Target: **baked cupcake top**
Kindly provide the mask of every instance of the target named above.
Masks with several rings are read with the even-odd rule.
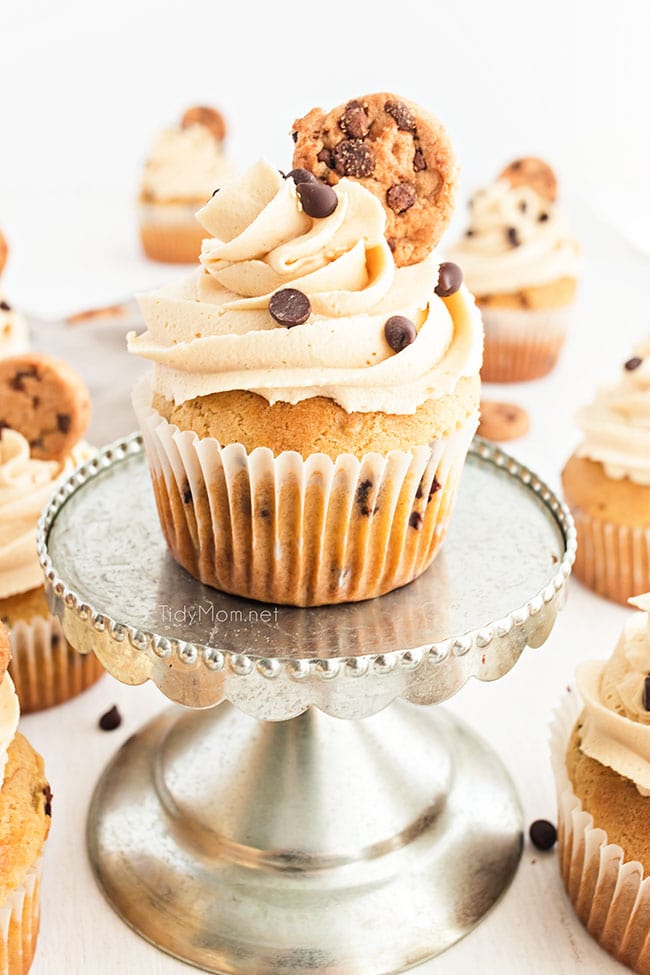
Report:
[[[6,670],[11,656],[8,631],[4,625],[0,623],[0,790],[3,783],[8,749],[15,737],[19,718],[19,704],[12,680]]]
[[[580,246],[572,237],[555,202],[555,177],[550,168],[540,160],[517,160],[508,166],[492,185],[475,193],[469,204],[469,225],[463,237],[449,251],[450,260],[457,262],[462,268],[468,287],[478,296],[500,293],[513,293],[525,288],[545,285],[566,277],[576,278],[580,268]],[[533,161],[537,166],[524,165]]]
[[[602,464],[608,477],[615,479],[627,478],[638,484],[650,485],[650,339],[636,347],[635,354],[623,364],[618,382],[599,390],[594,401],[577,413],[577,421],[584,434],[585,440],[577,449],[578,456],[587,458]]]
[[[274,402],[295,403],[316,395],[331,398],[349,412],[412,413],[427,399],[451,393],[460,377],[478,374],[482,352],[482,330],[479,315],[456,269],[444,268],[439,280],[439,261],[432,255],[417,264],[397,268],[385,236],[386,215],[380,201],[360,183],[344,178],[330,188],[303,171],[287,178],[263,160],[223,187],[196,216],[210,235],[203,243],[200,270],[181,282],[139,297],[147,328],[142,336],[128,335],[129,351],[154,361],[153,391],[176,404],[210,393],[246,389]]]
[[[592,661],[582,664],[577,670],[577,684],[584,703],[581,749],[586,755],[633,781],[642,795],[650,795],[650,593],[629,600],[639,611],[627,622],[611,659],[607,661]]]
[[[224,154],[225,124],[221,115],[216,109],[199,106],[187,110],[178,125],[164,129],[155,137],[142,173],[141,202],[178,203],[199,204],[209,198],[216,188],[233,175],[233,166]]]

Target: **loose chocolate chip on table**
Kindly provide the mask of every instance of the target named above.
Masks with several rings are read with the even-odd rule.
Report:
[[[305,323],[309,317],[311,310],[309,298],[299,290],[291,288],[286,288],[274,293],[269,301],[269,313],[279,324],[291,327]]]
[[[0,302],[0,309],[4,311],[10,311],[11,307],[7,301],[3,300],[1,301]]]
[[[417,531],[421,529],[423,521],[422,515],[418,512],[413,511],[409,518],[409,526]]]
[[[316,177],[309,170],[302,168],[296,168],[287,173],[285,179],[291,178],[296,185],[302,183],[316,181]]]
[[[514,227],[508,227],[507,232],[508,240],[513,247],[519,246],[521,242],[519,236],[517,229]]]
[[[427,164],[423,153],[421,149],[416,149],[413,160],[413,168],[415,172],[419,172],[423,171],[427,169]]]
[[[386,194],[386,198],[388,205],[395,213],[400,214],[409,209],[416,201],[416,190],[412,183],[403,182],[394,185],[390,187]]]
[[[118,728],[122,722],[122,718],[117,706],[113,706],[111,709],[101,716],[98,723],[101,730],[106,731],[112,731]]]
[[[644,709],[650,713],[650,676],[645,678],[644,684],[643,699]]]
[[[360,139],[344,139],[335,147],[333,156],[335,169],[339,175],[360,178],[368,176],[374,171],[374,154],[371,148]]]
[[[544,851],[550,850],[555,844],[557,840],[557,831],[555,826],[547,820],[537,820],[530,825],[529,834],[532,843],[538,849]]]
[[[351,138],[362,138],[367,135],[370,127],[370,122],[367,114],[361,102],[355,100],[347,103],[344,113],[339,120],[339,126],[343,132]]]
[[[641,357],[636,356],[631,358],[625,362],[624,367],[628,371],[633,371],[640,367],[643,361]]]
[[[418,334],[412,321],[406,317],[397,315],[389,318],[385,323],[384,330],[386,340],[390,348],[397,353],[401,351],[413,342]]]
[[[42,791],[45,799],[44,811],[45,815],[51,818],[52,814],[52,806],[53,794],[50,785],[46,784]]]
[[[324,163],[331,169],[335,168],[335,163],[333,154],[331,150],[325,147],[320,150],[316,157],[318,161]]]
[[[68,414],[57,414],[57,427],[60,432],[66,434],[70,431],[72,420],[71,416]]]
[[[384,104],[384,109],[395,121],[399,129],[406,131],[414,131],[416,126],[414,117],[408,106],[402,102],[390,100]]]
[[[463,274],[461,269],[457,264],[450,262],[442,262],[439,267],[439,271],[438,282],[435,289],[435,293],[441,297],[448,297],[457,292],[462,284],[463,278]]]
[[[332,214],[338,205],[338,198],[336,192],[326,184],[314,179],[310,182],[301,182],[297,184],[296,191],[305,213],[309,216],[315,218],[324,218]]]

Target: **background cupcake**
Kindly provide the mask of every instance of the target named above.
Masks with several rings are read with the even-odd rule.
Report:
[[[50,614],[45,597],[42,574],[36,548],[36,526],[42,510],[51,497],[58,482],[93,452],[81,441],[90,416],[88,393],[80,377],[64,363],[42,355],[29,354],[0,361],[0,415],[4,421],[0,433],[0,618],[9,627],[13,657],[10,670],[24,712],[38,710],[64,702],[92,684],[104,673],[93,654],[81,657],[66,642],[57,619]]]
[[[129,336],[129,351],[154,361],[153,379],[136,392],[135,404],[145,438],[163,530],[175,558],[202,581],[226,591],[263,600],[307,606],[373,597],[411,581],[431,563],[447,530],[466,453],[477,423],[482,336],[479,316],[456,268],[426,256],[407,266],[395,267],[382,204],[360,182],[344,177],[331,189],[300,168],[285,180],[276,168],[261,162],[223,188],[198,215],[210,236],[204,243],[200,271],[186,281],[140,298],[148,332]],[[435,165],[435,141],[415,111],[431,174]],[[371,96],[355,101],[355,111],[367,112],[368,131],[378,107]],[[399,127],[393,115],[386,111],[381,137],[390,140]],[[375,180],[396,179],[376,164]],[[380,143],[368,149],[379,160]],[[444,216],[428,246],[431,251]]]
[[[42,759],[18,731],[19,703],[10,677],[6,670],[10,654],[8,633],[0,623],[0,970],[6,975],[27,975],[35,952],[40,922],[40,887],[41,857],[50,826],[52,793],[45,777]]]
[[[610,661],[584,663],[578,670],[577,681],[584,708],[576,722],[575,703],[566,702],[553,728],[552,745],[559,800],[559,840],[562,877],[573,906],[590,934],[614,957],[642,975],[650,973],[650,835],[650,649],[650,593],[630,601],[641,610],[627,624]]]
[[[574,573],[588,586],[600,595],[624,604],[633,594],[650,589],[650,341],[645,341],[623,365],[618,383],[599,391],[594,402],[578,413],[577,420],[584,434],[584,440],[569,459],[562,473],[564,495],[575,519],[579,544]]]
[[[15,355],[26,351],[28,347],[28,326],[24,316],[12,308],[0,284],[0,357]],[[8,246],[5,238],[0,230],[0,278],[4,270],[8,255]]]
[[[546,375],[556,364],[572,316],[580,264],[580,247],[571,236],[556,206],[557,182],[552,169],[541,160],[530,157],[516,160],[506,167],[493,185],[476,193],[470,203],[470,222],[464,236],[449,252],[450,259],[461,266],[468,286],[475,296],[483,318],[485,333],[484,361],[481,376],[487,382],[504,382],[531,380]]]
[[[224,118],[215,107],[198,106],[187,109],[179,125],[165,129],[155,138],[142,174],[139,207],[140,235],[144,252],[152,259],[165,262],[194,263],[198,258],[204,233],[195,219],[195,213],[233,173],[233,168],[223,151],[226,129]]]

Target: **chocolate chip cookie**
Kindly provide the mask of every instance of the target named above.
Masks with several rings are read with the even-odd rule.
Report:
[[[80,376],[64,362],[42,354],[26,354],[0,360],[0,429],[11,428],[22,434],[29,442],[31,455],[38,459],[64,462],[86,431],[90,416],[90,403],[88,391]]]
[[[515,404],[503,402],[481,400],[480,407],[480,423],[477,431],[480,436],[491,441],[502,442],[516,439],[527,434],[529,427],[529,420],[527,412],[521,407]]]
[[[386,236],[398,266],[410,265],[421,260],[436,246],[450,219],[454,205],[457,176],[455,157],[445,129],[437,119],[417,105],[390,93],[376,93],[354,99],[328,112],[316,107],[294,123],[292,134],[295,144],[293,166],[307,169],[329,185],[335,185],[343,176],[358,180],[381,200],[387,215]]]
[[[553,170],[545,161],[535,157],[526,157],[515,160],[505,167],[499,177],[507,179],[514,188],[526,186],[534,190],[542,198],[551,202],[555,202],[557,195],[557,179]]]
[[[212,107],[206,106],[193,106],[186,110],[181,120],[181,127],[186,128],[192,125],[201,125],[209,129],[217,141],[221,142],[225,139],[226,133],[226,126],[224,118],[218,110]]]

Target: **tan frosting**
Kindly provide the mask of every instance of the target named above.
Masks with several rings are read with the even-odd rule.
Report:
[[[271,402],[296,402],[316,395],[332,398],[348,411],[411,413],[428,398],[450,393],[461,376],[478,374],[482,352],[482,326],[471,296],[463,289],[459,312],[453,320],[445,302],[434,294],[439,264],[434,257],[405,268],[396,268],[384,236],[385,214],[379,201],[360,184],[343,178],[334,189],[339,201],[331,216],[316,220],[303,213],[293,180],[284,180],[275,168],[262,161],[221,189],[196,216],[212,236],[203,242],[201,269],[186,280],[138,298],[148,330],[141,336],[128,335],[129,351],[154,361],[153,389],[177,404],[204,394],[237,389],[257,392]],[[272,293],[290,285],[309,296],[312,311],[307,323],[288,329],[278,324],[267,311]],[[385,321],[394,314],[406,315],[417,327],[416,341],[396,355],[389,347],[384,336]]]
[[[216,188],[233,175],[233,167],[222,151],[221,144],[207,127],[197,124],[183,128],[179,127],[164,129],[155,139],[143,171],[141,193],[145,200],[162,202],[183,201],[200,202],[208,199]]]
[[[7,672],[0,682],[0,789],[4,781],[4,775],[7,759],[7,753],[16,733],[20,714],[19,703],[12,679]]]
[[[514,292],[523,288],[544,285],[565,277],[577,278],[580,268],[580,247],[570,235],[563,219],[554,204],[544,199],[528,186],[513,187],[506,179],[499,179],[491,186],[477,192],[470,204],[470,236],[465,236],[449,250],[449,259],[459,264],[463,270],[466,282],[471,291],[478,296]],[[512,227],[520,244],[514,247],[507,233]]]
[[[0,308],[0,358],[21,354],[28,350],[28,328],[26,320],[23,315],[13,309],[5,310]],[[0,288],[0,302],[6,301],[4,294]]]
[[[63,468],[56,461],[44,461],[31,458],[27,441],[20,433],[6,428],[0,436],[0,599],[24,592],[43,584],[43,576],[36,549],[36,526],[42,510],[52,494],[58,480],[69,473],[91,453],[86,444],[80,444]]]
[[[581,748],[584,753],[634,782],[642,795],[650,795],[650,714],[644,707],[644,680],[650,673],[650,593],[630,600],[641,612],[634,615],[626,625],[611,659],[605,662],[593,661],[582,664],[577,670],[577,684],[585,704]]]
[[[643,360],[637,369],[631,370],[622,368],[618,384],[599,390],[593,403],[578,411],[577,421],[586,437],[578,449],[578,455],[602,463],[608,477],[616,479],[626,477],[639,484],[650,485],[650,339],[637,347],[634,354]]]

